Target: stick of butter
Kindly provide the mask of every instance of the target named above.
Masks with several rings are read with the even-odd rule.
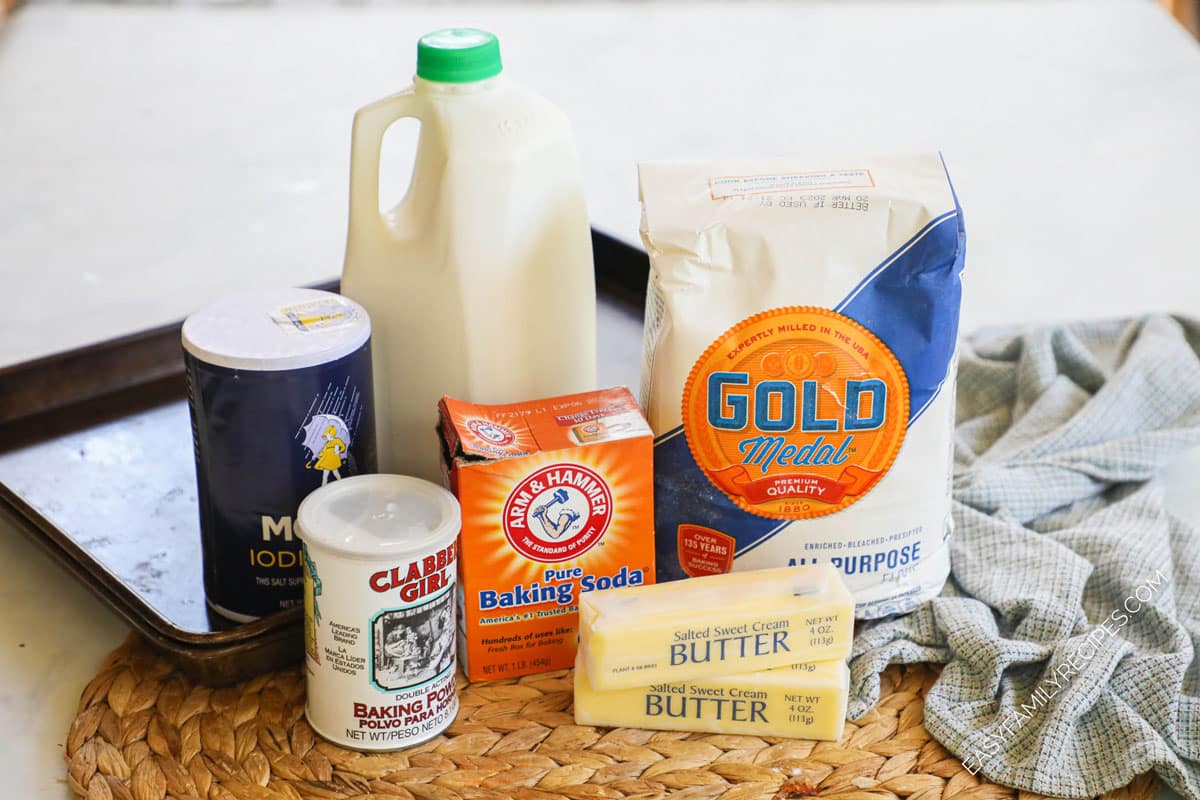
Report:
[[[828,661],[791,665],[757,672],[685,682],[665,683],[606,692],[593,689],[590,685],[580,655],[576,663],[574,699],[575,721],[580,725],[777,736],[837,741],[842,734],[848,696],[849,670],[844,661]]]
[[[580,597],[580,642],[590,685],[601,691],[755,671],[804,662],[846,659],[852,646],[854,600],[833,566],[825,564],[713,575],[665,583],[587,592]]]

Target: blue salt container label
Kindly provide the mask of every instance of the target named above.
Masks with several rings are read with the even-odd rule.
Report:
[[[301,500],[318,487],[353,475],[376,472],[375,432],[369,327],[361,308],[353,306],[367,332],[359,344],[325,317],[292,312],[312,303],[280,307],[280,313],[253,316],[268,343],[279,335],[302,339],[265,349],[270,358],[262,364],[285,368],[249,369],[243,365],[254,363],[240,356],[211,355],[201,346],[189,346],[189,333],[195,342],[205,340],[204,326],[188,321],[184,330],[187,389],[193,427],[205,589],[210,607],[234,621],[248,621],[302,604],[303,577],[301,543],[293,521]],[[345,354],[323,362],[287,369],[286,364],[320,358],[309,352],[296,356],[295,348],[320,351],[314,336],[332,340]],[[350,303],[331,294],[337,307]],[[344,352],[347,341],[356,349]]]

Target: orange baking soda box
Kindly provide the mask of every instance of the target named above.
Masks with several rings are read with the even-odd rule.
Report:
[[[507,405],[478,405],[445,398],[438,404],[446,479],[462,508],[459,562],[458,644],[461,664],[470,680],[488,680],[571,667],[576,657],[578,602],[582,592],[654,582],[652,433],[628,389],[617,388]]]

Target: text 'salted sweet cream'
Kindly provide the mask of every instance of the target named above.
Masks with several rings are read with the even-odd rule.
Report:
[[[849,671],[844,661],[827,661],[789,665],[761,671],[680,682],[665,682],[611,691],[596,691],[590,684],[581,658],[574,673],[574,711],[577,724],[627,728],[638,728],[837,740],[843,731],[848,695]]]
[[[580,606],[580,647],[590,686],[605,691],[764,670],[804,662],[845,659],[849,655],[853,638],[854,600],[831,565],[822,565],[731,573],[585,595]]]

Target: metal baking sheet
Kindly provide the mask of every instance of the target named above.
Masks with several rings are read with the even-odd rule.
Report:
[[[49,537],[44,535],[26,519],[17,515],[11,505],[0,503],[0,517],[8,520],[24,531],[52,558],[59,562],[66,571],[92,590],[96,596],[123,617],[142,636],[177,665],[193,680],[211,686],[227,685],[267,670],[276,669],[301,659],[302,630],[299,615],[292,621],[274,626],[258,635],[225,645],[201,646],[190,645],[164,636],[135,609],[97,580],[84,563],[69,555]]]
[[[140,610],[160,633],[186,643],[215,644],[249,637],[275,625],[278,620],[235,626],[208,612],[204,598],[195,475],[189,415],[182,400],[0,455],[0,480],[8,494],[6,500],[75,560],[88,565],[95,578],[126,603]]]
[[[209,611],[204,600],[196,488],[190,421],[183,398],[182,355],[178,373],[159,379],[154,390],[126,390],[127,395],[144,398],[129,410],[108,399],[54,414],[79,423],[23,437],[24,441],[0,454],[0,506],[19,526],[136,628],[179,659],[188,659],[211,680],[237,677],[236,660],[259,647],[274,647],[259,654],[281,659],[289,652],[284,644],[299,629],[300,609],[294,609],[243,625],[232,624]],[[646,255],[600,235],[596,239],[599,288],[600,384],[636,386],[640,370],[641,322]],[[101,402],[113,406],[102,415],[91,412]],[[21,429],[39,431],[39,425],[20,422]]]

